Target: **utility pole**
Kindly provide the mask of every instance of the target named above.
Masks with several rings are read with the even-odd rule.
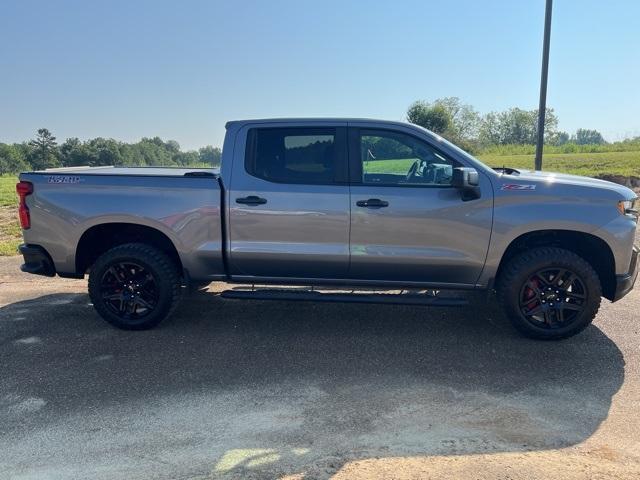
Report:
[[[549,50],[552,9],[552,0],[546,0],[543,51],[540,90],[540,94],[538,114],[537,135],[537,139],[535,159],[535,170],[542,170],[542,157],[544,142],[544,131],[546,108],[547,82],[548,76]]]

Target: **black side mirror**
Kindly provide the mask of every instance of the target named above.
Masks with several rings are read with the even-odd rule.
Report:
[[[453,186],[461,191],[462,201],[468,201],[480,198],[481,194],[479,186],[479,174],[474,168],[464,167],[458,167],[453,169],[452,186]]]

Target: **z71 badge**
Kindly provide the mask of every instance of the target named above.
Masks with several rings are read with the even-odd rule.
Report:
[[[81,182],[81,177],[77,176],[52,175],[48,177],[47,183],[60,184],[75,184]]]
[[[503,184],[501,188],[501,190],[534,190],[536,189],[536,185],[534,184]]]

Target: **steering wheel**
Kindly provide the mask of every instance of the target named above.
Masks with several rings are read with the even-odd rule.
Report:
[[[410,181],[414,176],[415,178],[419,165],[419,160],[416,160],[411,166],[407,173],[406,177],[406,181]]]

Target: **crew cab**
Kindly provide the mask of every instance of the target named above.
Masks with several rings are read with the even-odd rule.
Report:
[[[24,239],[22,271],[43,275],[80,278],[88,274],[88,290],[94,307],[105,320],[122,329],[146,329],[156,325],[173,311],[185,287],[217,281],[233,284],[315,287],[306,293],[280,287],[260,290],[228,290],[223,296],[246,299],[301,299],[440,305],[458,304],[460,299],[433,295],[440,290],[495,290],[505,312],[519,331],[533,338],[562,339],[583,330],[596,315],[602,297],[616,302],[632,289],[638,272],[638,248],[634,246],[639,203],[635,192],[618,184],[579,176],[491,168],[435,134],[412,124],[364,119],[272,119],[227,122],[220,168],[151,168],[79,167],[22,173],[17,188]],[[339,289],[338,293],[324,293],[316,287]],[[346,294],[339,290],[355,289],[360,293]]]

